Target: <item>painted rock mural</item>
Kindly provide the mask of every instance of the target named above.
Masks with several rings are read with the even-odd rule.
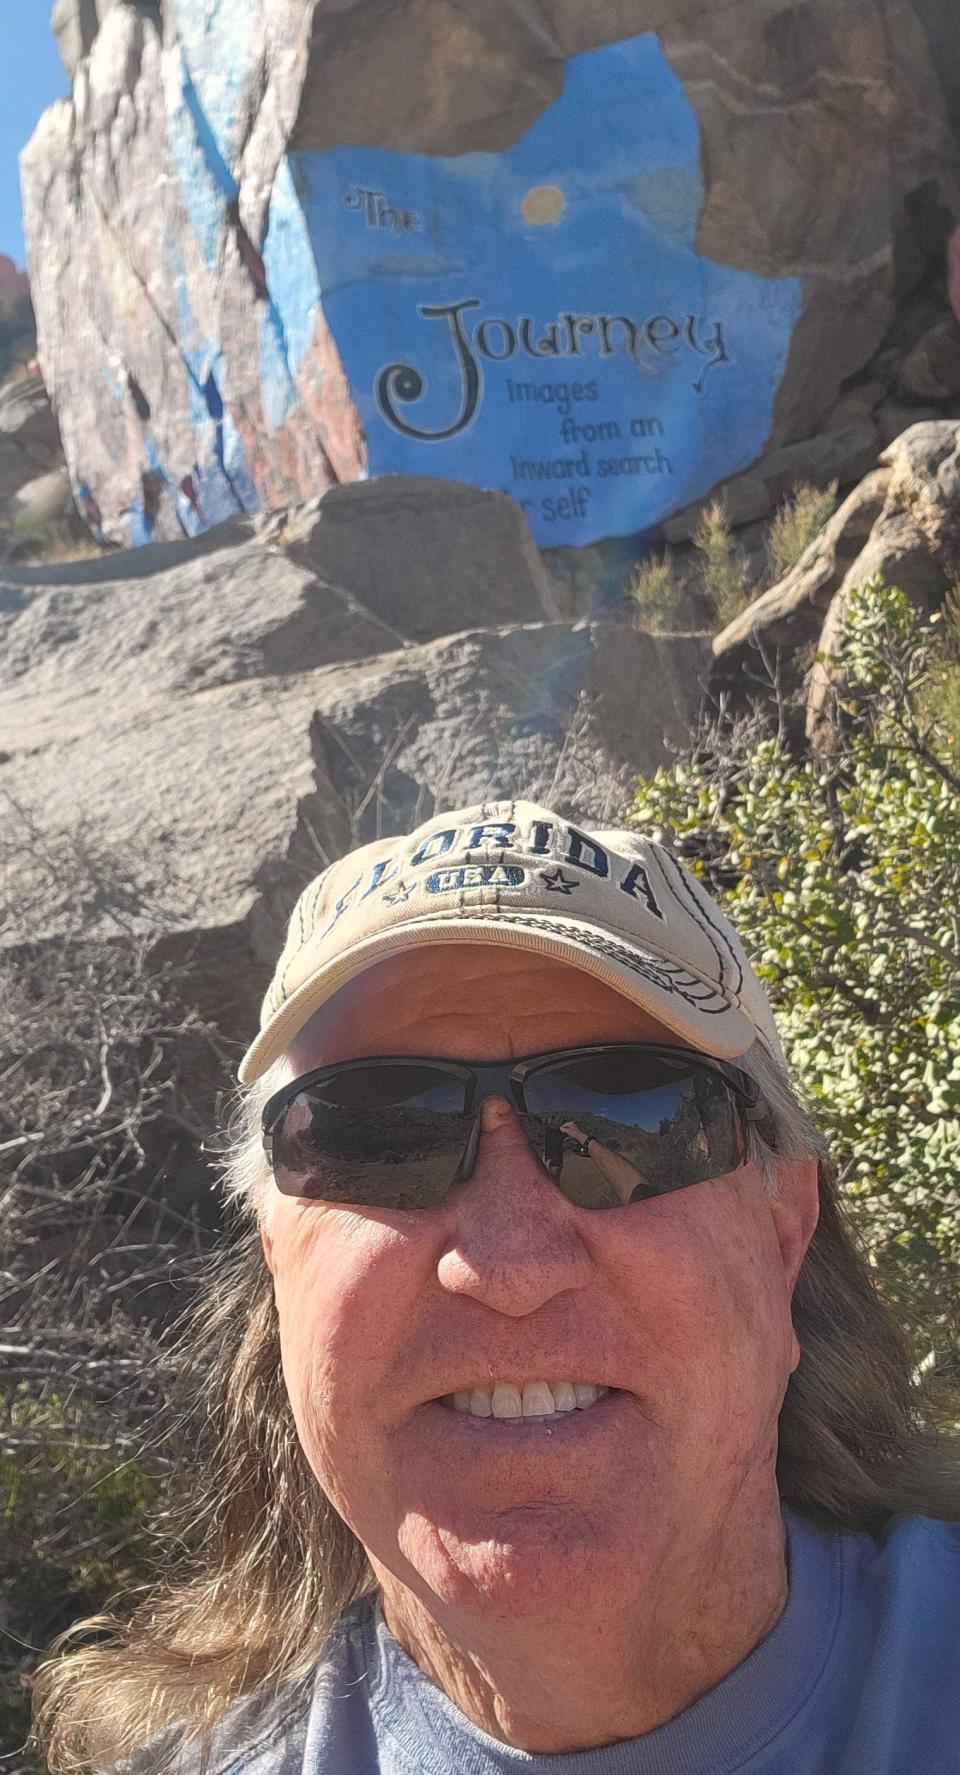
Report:
[[[661,0],[544,0],[534,17],[524,4],[295,0],[103,0],[71,31],[70,0],[58,0],[58,30],[71,47],[72,96],[47,112],[22,159],[29,259],[43,370],[58,413],[78,505],[106,537],[134,543],[201,530],[235,512],[291,504],[340,481],[398,472],[435,475],[506,490],[522,505],[541,547],[580,546],[607,537],[640,537],[769,453],[814,433],[881,343],[910,276],[903,244],[916,241],[919,210],[959,214],[944,101],[921,23],[904,0],[724,0],[668,8]]]
[[[715,482],[755,461],[770,434],[774,402],[802,304],[801,281],[730,269],[697,252],[696,233],[703,197],[697,118],[655,35],[646,34],[571,58],[560,95],[505,152],[436,157],[354,147],[293,156],[293,181],[301,200],[327,317],[345,366],[366,436],[369,472],[431,472],[508,491],[522,506],[542,546],[636,533],[696,498]]]

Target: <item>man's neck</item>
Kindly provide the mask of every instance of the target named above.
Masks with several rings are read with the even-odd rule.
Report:
[[[575,1621],[497,1622],[495,1629],[459,1614],[447,1623],[445,1611],[431,1612],[412,1591],[381,1569],[381,1601],[387,1626],[408,1655],[474,1725],[501,1742],[533,1754],[568,1753],[641,1736],[666,1723],[716,1686],[769,1634],[784,1610],[788,1592],[784,1529],[778,1507],[762,1522],[732,1525],[684,1564],[672,1556],[664,1563],[653,1597],[600,1599],[596,1613],[580,1612]]]

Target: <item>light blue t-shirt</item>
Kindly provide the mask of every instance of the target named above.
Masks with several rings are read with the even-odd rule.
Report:
[[[644,1736],[580,1752],[536,1756],[504,1745],[474,1726],[420,1670],[392,1637],[374,1598],[353,1606],[339,1624],[328,1654],[294,1707],[275,1703],[264,1715],[251,1697],[230,1719],[211,1766],[212,1775],[623,1775],[960,1775],[960,1526],[918,1517],[899,1519],[880,1543],[867,1535],[825,1531],[786,1511],[789,1587],[788,1604],[774,1629],[730,1675],[683,1713]],[[178,1770],[191,1769],[189,1754]]]

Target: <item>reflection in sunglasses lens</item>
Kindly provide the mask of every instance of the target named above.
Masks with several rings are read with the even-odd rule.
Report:
[[[601,1068],[597,1057],[535,1072],[524,1088],[534,1144],[565,1193],[576,1187],[578,1197],[591,1193],[584,1174],[588,1164],[601,1174],[592,1187],[596,1195],[613,1189],[620,1203],[673,1191],[726,1173],[738,1163],[738,1120],[731,1093],[716,1073],[688,1064],[682,1071],[668,1062],[645,1061],[640,1084],[636,1059],[622,1055],[614,1068]],[[559,1150],[551,1128],[569,1129]],[[591,1141],[586,1155],[577,1150],[587,1136]]]
[[[274,1169],[280,1191],[329,1201],[398,1208],[434,1205],[442,1199],[455,1172],[466,1138],[467,1124],[462,1112],[463,1088],[459,1081],[434,1069],[387,1066],[338,1074],[322,1086],[311,1086],[293,1100],[274,1135]]]

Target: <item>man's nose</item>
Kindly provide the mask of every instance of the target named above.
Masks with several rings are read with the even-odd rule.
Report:
[[[470,1295],[502,1313],[518,1317],[531,1312],[560,1292],[589,1285],[593,1264],[576,1225],[576,1212],[539,1164],[512,1106],[500,1097],[483,1101],[475,1130],[476,1144],[471,1173],[454,1185],[447,1200],[454,1224],[438,1263],[438,1279],[447,1291]]]

